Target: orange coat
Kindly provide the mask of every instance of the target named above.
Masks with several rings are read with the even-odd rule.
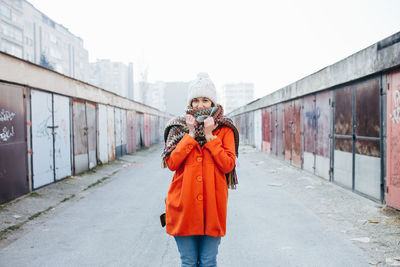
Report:
[[[226,232],[226,223],[228,194],[227,183],[225,173],[229,173],[235,167],[235,151],[234,132],[228,127],[225,126],[212,133],[218,137],[208,142],[201,147],[196,140],[186,133],[166,161],[168,168],[172,171],[176,171],[170,186],[166,202],[166,230],[168,234],[175,236],[202,235],[208,235],[216,237],[224,236]]]

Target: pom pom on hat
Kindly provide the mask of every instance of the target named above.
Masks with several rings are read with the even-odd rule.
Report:
[[[197,74],[197,79],[191,82],[189,86],[188,99],[188,104],[190,105],[193,99],[199,97],[205,97],[209,99],[215,104],[217,99],[215,86],[211,80],[208,74],[204,72],[202,72]]]

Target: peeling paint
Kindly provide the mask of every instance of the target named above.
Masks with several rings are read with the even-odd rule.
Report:
[[[391,118],[393,123],[397,124],[400,123],[400,94],[399,90],[395,90],[394,92],[393,90],[393,95],[394,107],[392,111],[392,114],[390,114],[390,118]]]

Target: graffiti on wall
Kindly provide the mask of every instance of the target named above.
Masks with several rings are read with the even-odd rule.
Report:
[[[9,127],[5,126],[1,129],[0,136],[0,140],[5,142],[9,140],[11,137],[15,135],[14,128],[13,126]],[[15,116],[15,113],[2,109],[1,108],[0,115],[0,122],[8,122],[12,121]]]
[[[393,123],[400,123],[400,94],[399,90],[395,90],[394,92],[393,90],[393,94],[394,108],[392,112],[392,114],[390,114],[390,118],[391,118]]]
[[[308,126],[313,128],[317,133],[318,131],[318,121],[320,117],[320,109],[318,106],[317,108],[311,111],[307,112],[306,111],[307,123]]]
[[[40,137],[47,137],[47,138],[49,141],[52,137],[52,135],[48,126],[51,121],[52,117],[51,115],[49,116],[41,122],[39,123],[38,128],[36,133],[36,137],[42,138]]]

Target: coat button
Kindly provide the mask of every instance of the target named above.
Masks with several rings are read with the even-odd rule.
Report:
[[[187,154],[190,153],[190,149],[186,149],[186,152]]]
[[[202,182],[203,177],[201,176],[197,176],[197,178],[196,178],[198,182]]]
[[[197,160],[198,162],[202,162],[202,158],[200,157],[198,157]]]
[[[191,145],[190,143],[189,148],[192,149],[193,147],[192,143]]]
[[[198,200],[201,201],[203,200],[203,195],[199,194],[197,197]]]

